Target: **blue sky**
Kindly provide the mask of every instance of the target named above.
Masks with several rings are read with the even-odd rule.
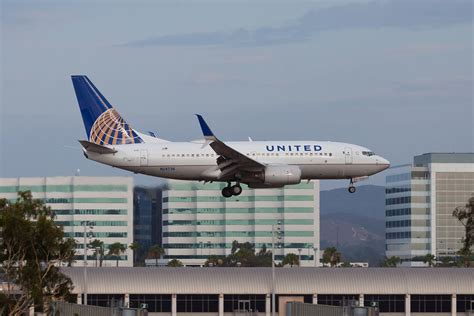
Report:
[[[414,155],[429,152],[474,152],[473,109],[473,42],[472,1],[439,1],[433,0],[395,1],[126,1],[3,1],[1,9],[1,38],[0,177],[69,175],[79,168],[82,175],[124,175],[128,173],[88,161],[82,156],[77,140],[86,137],[70,80],[70,74],[86,74],[135,129],[157,131],[160,137],[172,140],[193,140],[201,137],[194,113],[204,114],[216,134],[225,140],[242,140],[250,136],[255,140],[286,139],[347,141],[369,147],[395,164],[409,163]],[[138,175],[137,183],[154,184],[158,179]],[[326,182],[323,187],[346,186],[345,182]]]

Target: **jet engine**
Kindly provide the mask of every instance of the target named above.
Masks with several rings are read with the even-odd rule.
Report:
[[[283,185],[297,184],[301,182],[301,171],[298,166],[280,165],[268,165],[263,172],[263,177],[260,177],[263,181],[259,183],[249,183],[249,187],[254,188],[275,188],[285,186]]]

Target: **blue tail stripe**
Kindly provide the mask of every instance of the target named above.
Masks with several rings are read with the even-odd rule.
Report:
[[[96,143],[105,144],[139,143],[144,142],[123,119],[107,100],[87,77],[83,75],[73,75],[71,77],[79,106],[83,119],[84,124],[89,141]],[[114,137],[117,129],[119,130],[116,137]],[[121,133],[123,128],[126,133]],[[108,140],[106,141],[107,136]]]
[[[113,107],[90,81],[86,76],[72,76],[72,80],[78,102],[83,119],[88,138],[90,137],[90,132],[93,125],[96,120],[102,113]]]

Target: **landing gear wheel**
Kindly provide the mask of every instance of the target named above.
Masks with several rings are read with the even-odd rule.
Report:
[[[222,195],[226,198],[228,198],[232,196],[233,194],[231,187],[227,186],[222,189]]]
[[[356,191],[356,187],[352,186],[351,185],[348,189],[349,193],[355,193]]]
[[[233,195],[236,196],[240,195],[242,192],[242,187],[238,184],[235,185],[229,188],[231,189]]]

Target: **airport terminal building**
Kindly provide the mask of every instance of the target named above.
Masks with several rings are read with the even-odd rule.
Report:
[[[299,301],[313,304],[332,305],[341,305],[345,302],[352,301],[364,306],[379,306],[380,316],[449,316],[468,316],[470,310],[474,310],[474,269],[467,268],[302,268],[276,268],[275,288],[277,316],[286,316],[285,304],[289,301]],[[150,315],[175,316],[189,316],[193,315],[218,316],[242,315],[259,316],[271,316],[272,281],[271,268],[178,268],[161,267],[157,268],[88,268],[87,299],[89,305],[107,306],[119,302],[134,308],[146,303]],[[65,268],[64,272],[71,277],[74,284],[73,293],[77,295],[78,303],[83,303],[83,268]]]
[[[0,178],[0,198],[4,198],[14,202],[17,198],[18,191],[31,191],[33,198],[43,200],[54,212],[56,216],[55,221],[58,225],[62,226],[66,237],[76,238],[77,245],[74,266],[82,266],[84,253],[84,223],[86,224],[87,244],[96,239],[103,241],[105,248],[105,254],[107,254],[109,245],[116,242],[127,245],[127,250],[118,260],[120,266],[133,266],[133,253],[128,247],[133,241],[133,177],[96,177],[68,176],[66,177],[10,178]],[[95,257],[94,250],[88,249],[88,266],[100,265],[100,257]],[[102,261],[102,266],[116,266],[116,258],[105,256]]]
[[[221,192],[226,183],[204,183],[174,180],[170,180],[163,192],[163,247],[166,252],[165,259],[178,259],[186,265],[195,266],[200,266],[211,256],[225,256],[230,254],[233,241],[253,243],[257,251],[265,246],[270,250],[272,241],[272,225],[280,224],[281,238],[278,242],[278,249],[275,250],[276,260],[282,260],[286,254],[291,253],[300,255],[302,266],[315,266],[314,258],[319,256],[319,181],[311,181],[276,189],[249,189],[246,185],[242,185],[243,191],[241,195],[228,198],[222,197]]]

